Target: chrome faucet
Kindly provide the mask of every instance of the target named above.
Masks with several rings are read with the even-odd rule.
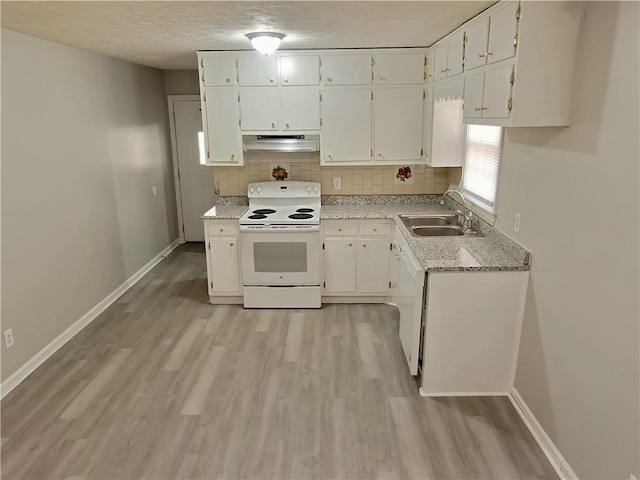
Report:
[[[449,188],[442,196],[439,203],[440,205],[444,205],[444,198],[449,194],[453,193],[457,193],[460,197],[461,198],[463,207],[465,207],[466,203],[464,197],[460,191],[454,188]]]

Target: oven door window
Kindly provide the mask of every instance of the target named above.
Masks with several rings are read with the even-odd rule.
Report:
[[[308,267],[307,252],[307,242],[254,242],[253,247],[254,269],[256,273],[300,273],[307,272]]]

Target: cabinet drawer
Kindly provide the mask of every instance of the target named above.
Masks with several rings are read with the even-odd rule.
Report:
[[[391,224],[385,223],[368,223],[361,223],[359,227],[359,234],[362,236],[391,236],[392,227]]]
[[[326,222],[323,227],[325,236],[352,236],[356,235],[357,228],[357,224],[354,222]]]
[[[210,236],[234,236],[238,234],[238,227],[237,223],[229,222],[207,222],[207,234]]]

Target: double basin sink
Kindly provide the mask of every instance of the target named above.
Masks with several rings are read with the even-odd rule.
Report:
[[[478,232],[466,230],[459,224],[457,215],[453,214],[433,214],[429,215],[413,214],[404,214],[399,216],[401,220],[413,236],[420,237],[464,236],[482,236]]]

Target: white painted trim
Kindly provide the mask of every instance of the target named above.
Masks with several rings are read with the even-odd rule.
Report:
[[[118,299],[123,294],[178,246],[183,242],[176,240],[161,252],[96,305],[29,360],[20,368],[4,381],[0,386],[1,397],[2,399],[72,338],[95,319]]]
[[[173,174],[174,180],[177,216],[179,234],[179,238],[182,243],[185,243],[184,232],[184,225],[182,204],[181,191],[181,186],[178,174],[179,169],[177,149],[176,126],[175,127],[174,101],[200,101],[200,95],[167,95],[167,99],[169,119],[170,134],[172,154]]]
[[[462,397],[469,396],[508,396],[508,392],[443,392],[425,393],[423,387],[419,387],[419,393],[421,397],[445,397],[458,396]]]
[[[536,441],[556,472],[561,480],[579,480],[577,476],[558,449],[552,441],[527,405],[515,387],[508,396],[518,413]]]

